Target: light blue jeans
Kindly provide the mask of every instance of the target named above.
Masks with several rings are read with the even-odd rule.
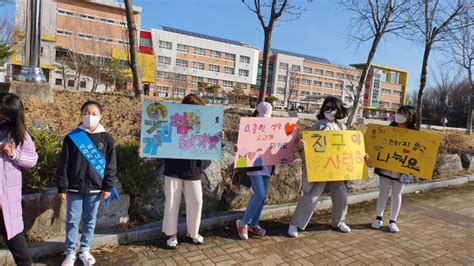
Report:
[[[80,252],[89,251],[93,240],[97,213],[100,204],[101,194],[93,195],[85,195],[78,193],[67,193],[67,209],[66,232],[66,239],[65,243],[66,249],[66,253],[71,253],[76,252],[79,225],[82,217],[82,226],[80,246]]]
[[[259,176],[249,176],[251,183],[252,188],[254,192],[250,200],[243,217],[242,222],[251,226],[255,226],[258,225],[261,213],[263,209],[268,187],[268,183],[271,176],[263,176],[257,175]]]

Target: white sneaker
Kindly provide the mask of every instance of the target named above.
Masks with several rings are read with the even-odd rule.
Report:
[[[289,236],[294,238],[298,237],[298,230],[297,226],[296,226],[292,224],[290,224],[288,230],[288,234]]]
[[[397,225],[395,224],[397,223],[389,223],[389,226],[388,227],[390,232],[395,233],[399,232],[399,229]]]
[[[380,229],[383,224],[383,221],[382,221],[378,219],[376,219],[371,225],[372,228],[375,229]]]
[[[75,262],[76,258],[76,254],[74,253],[68,253],[64,260],[63,261],[61,265],[62,266],[73,266]]]
[[[166,244],[169,249],[176,249],[178,245],[178,241],[176,237],[176,236],[174,237],[170,237],[166,242]]]
[[[96,262],[95,258],[92,255],[89,251],[83,251],[85,252],[80,252],[78,255],[79,259],[83,262],[84,266],[89,266],[95,264]]]
[[[349,226],[343,222],[339,225],[338,229],[343,232],[346,233],[352,232],[351,231],[351,230]]]

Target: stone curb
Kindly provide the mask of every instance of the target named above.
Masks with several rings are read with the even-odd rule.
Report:
[[[138,242],[155,240],[162,236],[161,229],[161,222],[154,222],[133,228],[125,232],[121,232],[109,234],[96,234],[93,243],[93,248],[109,245],[120,245]],[[426,191],[437,188],[460,185],[474,181],[474,174],[466,174],[466,175],[446,180],[432,181],[407,185],[404,189],[403,193],[413,193],[417,191]],[[64,249],[64,236],[56,238],[50,239],[43,243],[30,245],[30,250],[34,258],[49,256],[62,253]],[[241,217],[243,210],[218,212],[203,216],[201,224],[201,228],[208,228],[216,225],[233,221]],[[265,207],[262,213],[262,218],[274,218],[292,215],[297,205],[293,203],[274,206]],[[348,198],[349,204],[354,204],[370,200],[375,200],[378,196],[378,190],[351,193]],[[5,250],[0,250],[0,264],[12,263],[13,259],[9,251]],[[323,198],[318,206],[318,210],[331,208],[332,204],[330,197]],[[178,229],[180,233],[185,233],[185,220],[180,218]]]

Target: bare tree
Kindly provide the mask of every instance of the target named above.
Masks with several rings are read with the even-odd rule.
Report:
[[[290,106],[290,101],[293,99],[297,98],[297,95],[299,88],[300,90],[302,75],[300,72],[294,71],[289,71],[287,77],[288,81],[286,83],[286,91],[285,96],[287,103],[287,108],[291,107]]]
[[[268,68],[272,34],[274,28],[277,22],[283,14],[287,14],[289,20],[297,19],[305,10],[303,6],[290,4],[288,0],[241,0],[244,5],[251,11],[256,14],[262,28],[264,35],[263,55],[262,64],[261,82],[260,83],[259,94],[257,102],[262,102],[264,99],[267,86]],[[312,0],[307,0],[308,2],[312,2]]]
[[[447,53],[451,60],[451,61],[460,66],[463,71],[466,71],[467,81],[471,89],[471,93],[468,94],[469,100],[469,106],[468,117],[466,127],[466,134],[471,134],[472,132],[474,113],[473,106],[474,108],[474,90],[473,77],[474,55],[474,18],[472,13],[466,12],[461,14],[460,20],[461,26],[458,30],[451,32]]]
[[[459,21],[462,14],[469,11],[472,7],[473,3],[469,0],[454,0],[450,1],[432,0],[417,0],[417,5],[412,10],[410,18],[411,29],[408,33],[409,38],[413,40],[423,40],[424,48],[423,58],[421,68],[420,83],[417,100],[417,125],[420,129],[422,122],[422,108],[423,94],[426,86],[428,70],[428,64],[431,51],[436,44],[446,41],[452,31],[460,27]],[[412,36],[420,36],[414,38]]]
[[[385,34],[389,33],[398,34],[407,26],[407,20],[405,16],[410,4],[410,0],[340,0],[340,4],[348,11],[352,14],[351,30],[353,31],[352,38],[358,46],[362,43],[371,41],[371,47],[361,74],[357,89],[353,107],[347,121],[347,125],[351,126],[354,120],[359,104],[360,98],[370,66],[375,55],[379,44]]]
[[[14,30],[14,26],[9,16],[5,15],[1,17],[0,18],[0,65],[3,65],[4,61],[6,61],[11,55],[11,49],[14,41],[13,34]]]
[[[132,0],[124,0],[127,22],[129,39],[130,51],[130,67],[132,72],[133,80],[133,87],[136,98],[142,99],[144,94],[143,89],[141,85],[140,72],[138,64],[138,38],[137,40],[138,34],[137,27],[135,22],[133,6]]]
[[[169,72],[169,79],[168,79],[171,90],[172,99],[175,99],[175,97],[177,93],[176,92],[181,89],[184,90],[184,94],[186,95],[188,88],[190,88],[192,84],[187,75],[179,73],[179,71],[176,67],[173,72]]]

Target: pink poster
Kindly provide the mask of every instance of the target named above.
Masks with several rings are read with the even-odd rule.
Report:
[[[235,168],[242,168],[258,166],[266,166],[292,163],[294,159],[296,140],[297,142],[297,122],[298,118],[259,118],[254,117],[250,118],[241,118],[240,122],[236,156],[235,157]]]

